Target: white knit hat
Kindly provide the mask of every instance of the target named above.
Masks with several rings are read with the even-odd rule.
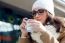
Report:
[[[54,7],[53,0],[36,0],[33,5],[32,8],[33,11],[35,8],[39,9],[42,8],[40,9],[45,9],[51,13],[54,18],[55,13],[54,15]]]

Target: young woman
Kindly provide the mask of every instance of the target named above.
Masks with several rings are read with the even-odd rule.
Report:
[[[24,18],[21,25],[20,26],[21,27],[22,35],[21,35],[21,40],[20,43],[62,43],[62,41],[60,41],[60,38],[58,39],[59,35],[61,38],[60,33],[61,31],[60,30],[62,30],[61,27],[64,27],[63,23],[61,22],[61,20],[58,19],[57,17],[54,16],[54,5],[53,5],[53,0],[38,0],[33,4],[33,7],[32,7],[32,14],[34,19],[29,19],[28,22],[30,25],[28,25],[32,27],[32,29],[35,33],[39,33],[39,34],[36,34],[36,35],[34,34],[33,35],[31,34],[31,38],[30,35],[28,33],[25,27],[26,27],[26,20]],[[39,38],[40,40],[37,40]],[[65,43],[64,41],[63,43]],[[57,39],[58,39],[58,40]],[[59,41],[58,41],[59,40]]]

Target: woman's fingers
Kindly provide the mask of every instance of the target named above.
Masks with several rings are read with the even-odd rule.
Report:
[[[26,31],[26,20],[24,18],[20,26],[21,31]]]

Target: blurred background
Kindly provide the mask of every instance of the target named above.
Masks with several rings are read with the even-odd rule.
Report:
[[[35,0],[0,0],[0,43],[16,43],[21,33],[20,30],[19,25],[21,24],[22,20],[22,18],[26,17],[31,18],[32,18],[31,14],[33,13],[31,13],[32,5]],[[65,0],[54,0],[55,11],[55,15],[63,17],[65,17]]]

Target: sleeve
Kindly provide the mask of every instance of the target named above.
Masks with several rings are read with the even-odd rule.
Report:
[[[58,41],[61,43],[65,43],[65,32],[61,33],[59,37],[58,36]]]
[[[21,38],[20,41],[20,43],[30,43],[29,39],[27,38]]]
[[[29,38],[19,38],[18,43],[30,43],[30,42]]]
[[[19,38],[19,39],[18,43],[37,43],[31,38],[30,34],[28,37],[23,37]]]
[[[43,42],[44,43],[59,43],[59,41],[48,32],[46,31],[41,32],[42,35],[40,37]]]
[[[61,41],[60,43],[65,43],[65,36]]]

